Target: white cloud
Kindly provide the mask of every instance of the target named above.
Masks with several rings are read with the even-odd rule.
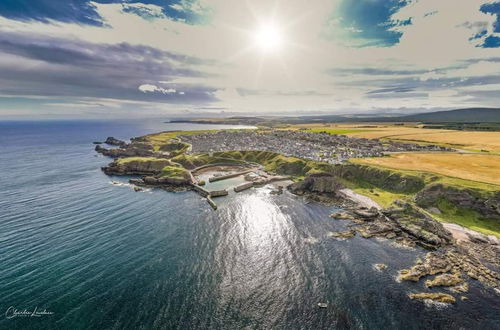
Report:
[[[172,88],[165,89],[161,87],[155,86],[157,85],[147,84],[143,84],[138,87],[138,88],[141,92],[145,93],[152,92],[150,93],[159,92],[165,94],[174,94],[177,92],[176,89]]]

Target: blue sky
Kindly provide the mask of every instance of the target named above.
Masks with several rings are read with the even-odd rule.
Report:
[[[144,116],[224,113],[329,113],[410,112],[478,106],[498,106],[500,99],[500,2],[477,0],[310,0],[267,1],[191,0],[132,0],[128,1],[88,0],[2,0],[0,7],[0,117],[25,117],[76,116],[83,117]]]

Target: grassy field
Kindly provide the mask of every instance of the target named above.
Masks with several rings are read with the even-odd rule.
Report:
[[[169,166],[165,166],[162,170],[161,175],[162,177],[179,178],[183,179],[188,178],[189,178],[189,173],[186,169],[179,167]]]
[[[374,138],[398,141],[420,143],[435,144],[474,151],[486,151],[494,153],[500,153],[500,132],[461,131],[441,129],[424,129],[421,124],[411,123],[406,123],[403,125],[399,125],[387,123],[355,123],[323,124],[314,124],[294,125],[289,128],[294,129],[305,129],[318,132],[325,131],[334,134],[344,134],[350,136],[364,138]]]
[[[500,238],[500,221],[482,218],[478,213],[472,210],[459,207],[451,203],[445,199],[443,199],[438,202],[437,207],[441,212],[440,214],[436,213],[432,213],[433,217],[443,222],[452,222],[487,235],[494,235]]]
[[[120,158],[115,161],[120,164],[124,164],[132,162],[150,162],[155,163],[153,162],[162,163],[170,163],[170,161],[166,159],[153,157],[128,157],[124,158]]]
[[[356,159],[352,161],[361,164],[374,165],[393,169],[404,170],[418,171],[434,173],[460,179],[500,185],[500,156],[493,155],[473,154],[439,153],[404,153],[402,154],[396,154],[386,157]]]
[[[500,132],[482,132],[460,131],[428,132],[429,130],[425,129],[426,132],[422,132],[415,134],[398,134],[386,137],[393,140],[434,143],[444,145],[475,151],[486,151],[498,153],[500,152]]]

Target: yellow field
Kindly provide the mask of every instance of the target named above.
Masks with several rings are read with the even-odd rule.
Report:
[[[441,144],[446,144],[460,148],[478,151],[483,150],[485,151],[500,152],[500,132],[483,132],[461,131],[450,131],[446,132],[429,132],[425,133],[421,132],[417,134],[402,134],[388,137],[391,139],[419,142],[427,142]]]
[[[408,123],[403,126],[401,125],[373,123],[356,123],[334,124],[319,124],[312,124],[296,125],[292,128],[309,128],[315,131],[325,130],[333,133],[344,134],[350,136],[366,138],[377,138],[402,141],[428,143],[444,145],[456,148],[477,151],[483,150],[496,153],[500,153],[500,132],[488,132],[464,131],[437,129],[422,129],[419,125]]]
[[[476,181],[486,183],[500,185],[500,156],[495,155],[473,154],[441,153],[404,153],[400,154],[395,154],[388,157],[357,159],[352,161],[357,163],[380,166],[400,170],[407,170],[429,172],[466,180]]]

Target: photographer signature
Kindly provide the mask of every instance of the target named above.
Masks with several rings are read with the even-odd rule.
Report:
[[[55,313],[53,312],[45,310],[47,309],[39,310],[37,306],[32,310],[24,309],[20,310],[12,306],[11,306],[5,311],[5,316],[7,319],[11,319],[17,317],[39,317],[52,315]]]

